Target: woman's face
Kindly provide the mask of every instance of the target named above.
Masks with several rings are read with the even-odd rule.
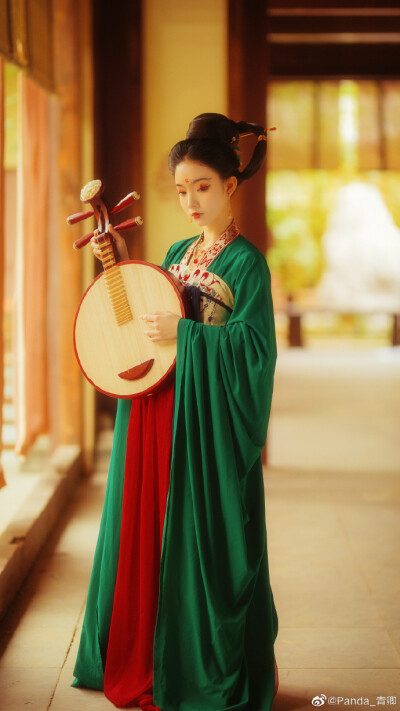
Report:
[[[230,205],[231,183],[230,179],[223,180],[215,170],[197,161],[185,159],[177,165],[175,172],[175,182],[181,206],[187,215],[199,226],[205,226],[210,225],[224,214],[229,212]]]

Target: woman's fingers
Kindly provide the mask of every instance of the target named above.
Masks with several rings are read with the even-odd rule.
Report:
[[[111,223],[110,222],[108,229],[108,230],[113,236],[116,240],[121,239],[123,239],[119,232],[116,230],[115,229]]]
[[[146,326],[150,327],[144,332],[153,340],[164,340],[175,339],[177,336],[177,327],[181,316],[169,311],[165,311],[163,312],[156,312],[140,315],[140,318],[146,322]]]
[[[157,333],[159,333],[160,327],[160,315],[155,313],[154,314],[150,313],[151,314],[144,314],[139,317],[140,319],[144,321],[146,326],[152,329],[152,332]]]
[[[97,228],[95,231],[94,229],[94,235],[91,239],[90,241],[93,252],[96,258],[100,259],[101,261],[101,251],[98,245],[97,238],[99,232]]]
[[[94,232],[93,236],[90,241],[94,255],[101,261],[102,261],[102,250],[100,246],[98,241],[99,229],[95,229]],[[115,231],[114,229],[114,233],[118,235],[120,237]]]
[[[109,223],[108,231],[112,236],[114,240],[117,247],[118,253],[123,262],[124,261],[129,260],[129,255],[126,244],[125,240],[118,231],[116,231],[114,227]]]
[[[91,240],[90,240],[93,253],[96,257],[99,257],[99,248],[97,244],[97,240],[96,237],[92,237]]]
[[[148,326],[147,330],[144,331],[144,334],[150,338],[151,340],[155,340],[160,337],[159,322],[159,316],[158,312],[143,314],[139,316],[140,319],[146,322],[146,326]]]
[[[109,223],[108,231],[112,236],[117,244],[117,245],[121,244],[125,244],[125,240],[119,232],[115,230],[115,228],[110,224]]]

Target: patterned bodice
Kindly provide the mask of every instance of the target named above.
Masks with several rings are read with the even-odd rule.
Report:
[[[207,251],[198,259],[194,257],[196,246],[201,241],[201,236],[191,244],[180,262],[172,265],[168,268],[182,283],[198,287],[201,291],[200,304],[200,316],[203,323],[222,326],[226,324],[234,306],[234,297],[228,285],[216,274],[209,269],[212,262],[224,248],[238,236],[239,231],[234,220],[227,229]]]

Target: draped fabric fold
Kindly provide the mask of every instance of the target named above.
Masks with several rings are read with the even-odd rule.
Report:
[[[104,686],[104,670],[113,605],[114,593],[118,567],[122,510],[127,437],[132,401],[120,399],[118,403],[113,442],[105,496],[86,603],[86,607],[79,648],[74,670],[75,679],[71,685],[103,690]]]
[[[154,702],[164,711],[240,710],[265,711],[272,703],[275,681],[273,644],[277,635],[278,621],[269,579],[261,453],[266,437],[273,391],[273,378],[277,354],[269,270],[263,256],[240,237],[213,262],[212,269],[225,279],[231,278],[234,283],[235,303],[233,313],[224,328],[181,319],[178,328],[175,419],[170,491],[165,523],[165,537],[161,562],[159,604],[154,643]]]
[[[174,383],[170,382],[152,396],[133,399],[127,438],[125,477],[118,572],[115,589],[104,679],[104,693],[118,708],[134,703],[147,711],[157,711],[152,703],[153,661],[153,638],[157,612],[160,562],[165,511],[169,485],[174,397]]]

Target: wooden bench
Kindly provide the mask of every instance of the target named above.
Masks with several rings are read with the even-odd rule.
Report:
[[[290,347],[304,347],[304,339],[302,325],[302,317],[310,313],[321,313],[351,315],[373,315],[384,314],[389,315],[393,318],[391,345],[394,346],[400,345],[400,312],[376,311],[354,311],[319,308],[316,306],[300,306],[289,302],[286,308],[278,308],[275,313],[284,313],[287,317],[288,321],[287,336],[287,342]]]

